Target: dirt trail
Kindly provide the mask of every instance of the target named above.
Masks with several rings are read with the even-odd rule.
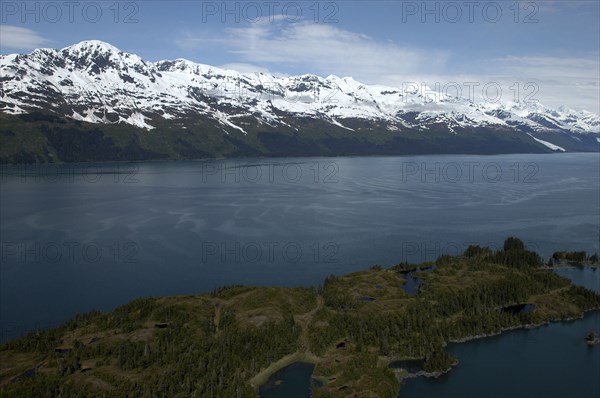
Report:
[[[319,296],[317,299],[317,304],[314,309],[309,312],[300,315],[296,315],[294,319],[298,325],[302,328],[299,338],[299,347],[297,351],[278,360],[265,369],[260,372],[250,380],[250,384],[256,388],[266,382],[271,375],[295,362],[301,362],[317,363],[322,360],[318,357],[310,352],[310,347],[308,335],[308,328],[314,316],[324,305],[323,299]]]
[[[319,310],[323,308],[324,302],[322,297],[318,295],[317,300],[317,304],[315,308],[309,312],[300,315],[296,315],[294,318],[299,325],[302,329],[299,339],[299,352],[310,352],[310,347],[308,333],[309,326],[314,316]]]

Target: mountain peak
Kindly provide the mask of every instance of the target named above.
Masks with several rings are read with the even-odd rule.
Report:
[[[422,84],[399,87],[365,84],[349,76],[330,75],[326,78],[311,74],[292,76],[246,73],[193,62],[182,58],[152,62],[145,61],[135,54],[123,52],[111,44],[98,40],[87,40],[59,50],[39,49],[28,55],[0,56],[0,73],[3,77],[4,94],[0,103],[0,111],[11,113],[25,113],[37,109],[55,110],[57,102],[61,104],[61,111],[66,116],[95,123],[126,123],[138,126],[150,126],[150,122],[166,119],[209,117],[224,129],[245,130],[234,122],[239,120],[244,126],[262,125],[290,127],[296,118],[310,118],[350,130],[344,123],[352,124],[359,120],[371,129],[383,128],[387,131],[442,129],[451,133],[489,126],[526,132],[553,132],[596,133],[600,131],[598,115],[562,110],[555,111],[540,104],[475,102],[469,99],[445,95]],[[90,84],[97,96],[89,99]]]
[[[99,40],[85,40],[70,46],[63,48],[62,51],[68,50],[81,51],[96,51],[116,53],[121,53],[122,51],[116,47],[109,43]]]

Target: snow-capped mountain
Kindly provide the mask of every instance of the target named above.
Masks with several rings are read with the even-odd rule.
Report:
[[[426,87],[411,84],[402,88],[363,84],[349,77],[304,75],[287,77],[260,73],[242,73],[184,60],[148,62],[133,54],[125,53],[105,42],[90,40],[61,49],[38,49],[27,55],[16,54],[0,55],[0,80],[2,84],[0,111],[14,115],[39,111],[49,112],[66,118],[98,124],[129,124],[149,131],[167,121],[175,122],[201,116],[213,121],[226,134],[233,132],[247,134],[249,128],[260,126],[272,128],[285,127],[301,132],[302,128],[295,120],[309,118],[333,127],[346,129],[350,135],[358,123],[360,128],[395,132],[418,131],[425,134],[432,127],[442,127],[450,134],[458,134],[465,129],[491,128],[508,129],[525,133],[550,148],[561,147],[543,139],[540,134],[550,132],[572,135],[576,141],[578,135],[600,133],[600,118],[591,112],[547,108],[541,104],[519,103],[479,103],[434,92]]]

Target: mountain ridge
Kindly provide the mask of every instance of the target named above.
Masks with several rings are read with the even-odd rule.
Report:
[[[390,133],[395,136],[416,135],[431,139],[432,132],[458,136],[458,141],[477,132],[482,135],[508,131],[521,135],[520,139],[528,144],[519,151],[597,151],[600,122],[598,115],[587,111],[576,111],[563,107],[554,110],[537,103],[512,102],[480,103],[434,91],[424,85],[408,84],[401,88],[383,85],[367,85],[348,77],[310,75],[278,76],[261,72],[243,73],[181,59],[149,62],[134,54],[127,53],[108,43],[90,39],[61,49],[37,49],[28,54],[0,55],[0,79],[2,86],[0,101],[0,115],[16,116],[40,112],[60,117],[70,122],[79,121],[106,130],[109,125],[129,126],[149,132],[158,128],[161,132],[168,125],[202,134],[208,128],[247,142],[263,131],[309,137],[308,129],[323,131],[320,138],[332,131],[345,132],[348,140],[363,135],[381,135],[367,140],[387,140]],[[252,145],[259,153],[270,154],[261,145]]]

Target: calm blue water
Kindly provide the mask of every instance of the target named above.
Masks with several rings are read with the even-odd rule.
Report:
[[[418,378],[406,380],[401,387],[399,398],[447,398],[516,397],[595,398],[600,396],[600,346],[588,347],[583,338],[592,330],[600,331],[600,312],[588,313],[583,320],[551,324],[537,329],[511,331],[498,336],[448,346],[448,351],[460,360],[460,364],[449,373],[437,379]],[[273,375],[262,392],[260,398],[281,397],[291,397],[308,398],[312,368],[302,367],[295,364]],[[571,279],[575,283],[600,292],[600,269],[559,269],[558,273]],[[405,369],[413,373],[421,371],[421,360],[395,361],[391,366]]]
[[[422,278],[414,276],[414,272],[403,273],[403,278],[405,279],[405,283],[402,287],[405,292],[410,295],[415,295],[418,293],[419,289],[422,284]],[[434,271],[436,266],[418,270],[417,272],[422,272],[429,273]]]
[[[329,273],[342,274],[377,264],[389,266],[402,261],[419,262],[461,252],[471,243],[499,246],[508,235],[520,236],[530,248],[549,256],[556,249],[598,251],[599,200],[599,159],[597,154],[557,154],[549,155],[383,157],[355,158],[263,159],[198,162],[163,162],[45,167],[3,167],[0,177],[0,308],[1,340],[14,337],[30,329],[54,326],[77,313],[93,309],[109,310],[136,297],[200,293],[225,284],[290,285],[316,285]]]
[[[600,269],[596,268],[560,268],[555,270],[555,272],[562,276],[570,279],[574,284],[582,286],[600,293]]]
[[[450,344],[447,349],[454,356],[459,359],[459,364],[450,372],[437,379],[416,378],[408,380],[402,384],[399,398],[427,398],[431,397],[462,398],[499,397],[596,398],[600,395],[600,345],[589,347],[584,341],[584,337],[592,330],[600,331],[600,312],[596,311],[585,316],[583,320],[555,323],[535,329],[510,331],[501,335],[460,344]],[[557,272],[572,279],[573,283],[583,285],[600,293],[600,270],[566,269]]]
[[[261,386],[259,393],[261,398],[305,398],[310,396],[311,380],[311,376],[315,366],[312,364],[299,362],[288,366],[282,369],[271,376],[265,385]]]

